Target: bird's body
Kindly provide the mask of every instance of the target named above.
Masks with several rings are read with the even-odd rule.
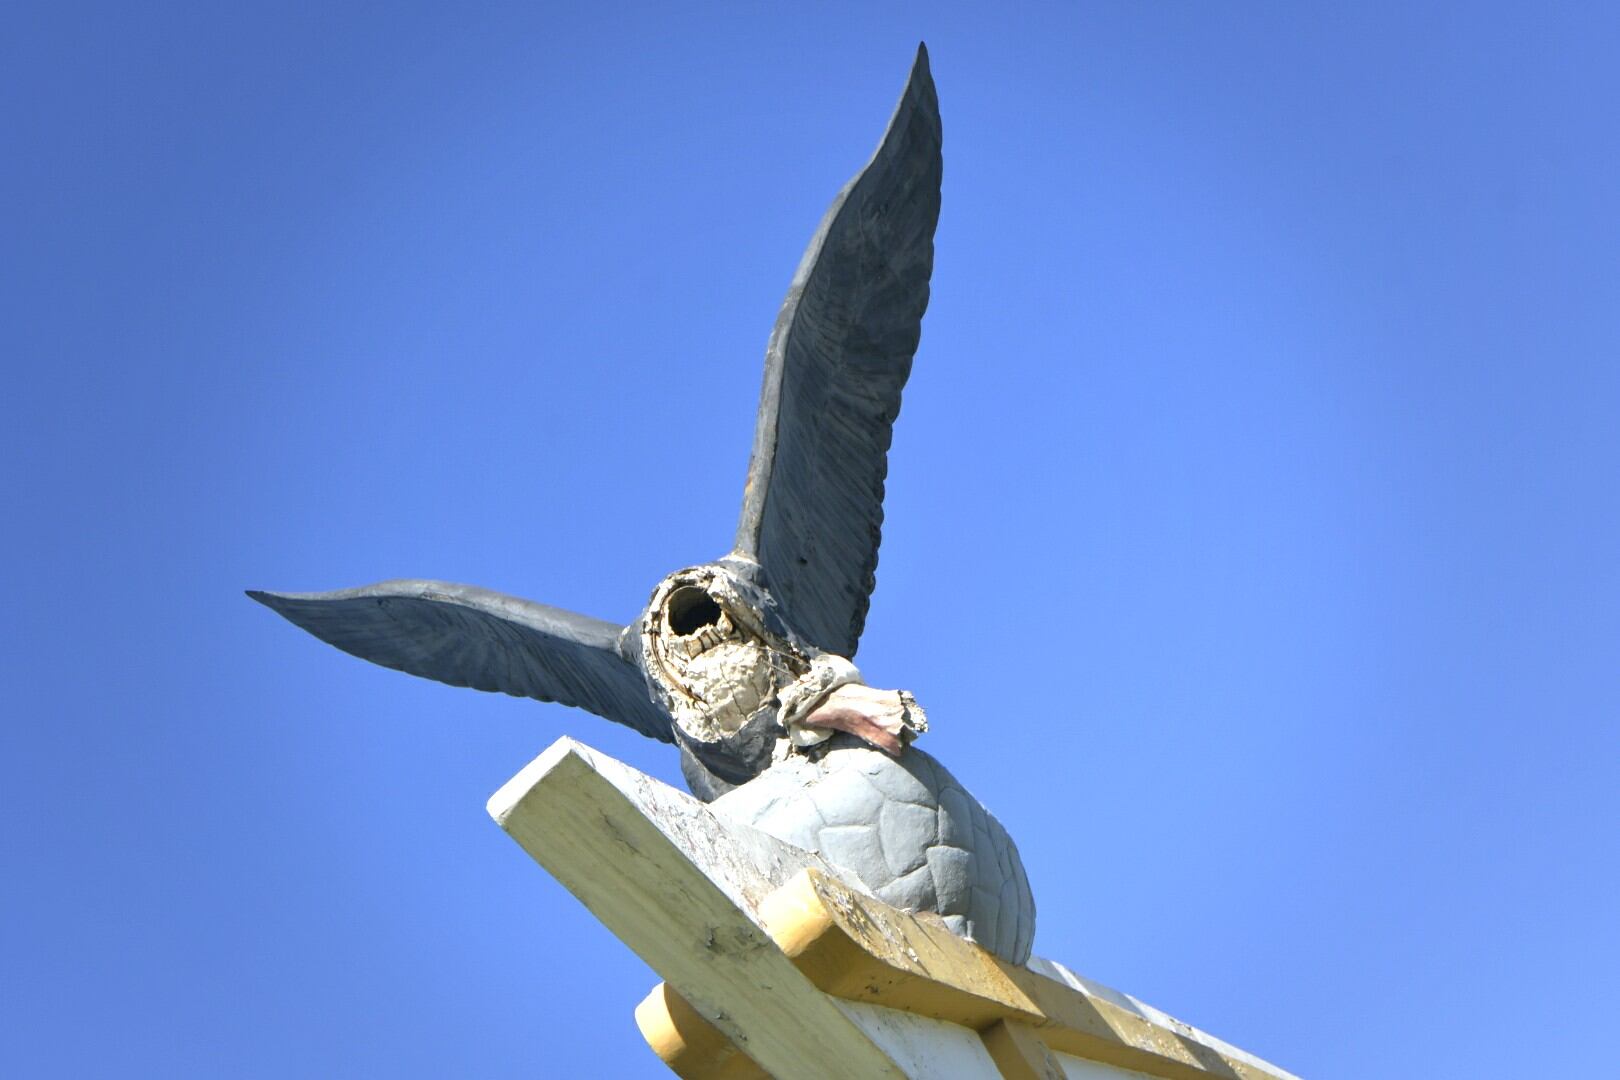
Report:
[[[683,773],[698,796],[789,840],[832,813],[840,823],[814,832],[828,857],[881,897],[939,913],[1007,959],[1023,960],[1033,926],[1033,907],[1016,850],[1000,826],[932,759],[906,747],[926,723],[910,694],[865,688],[853,663],[875,578],[888,447],[928,300],[942,168],[938,108],[925,50],[920,50],[906,88],[874,157],[836,197],[798,267],[769,342],[755,440],[734,548],[720,560],[676,571],[658,583],[639,619],[622,626],[470,586],[413,580],[314,594],[249,593],[326,642],[373,662],[439,681],[578,706],[680,747]],[[884,858],[863,860],[838,845],[861,829]]]
[[[866,745],[852,735],[839,734],[819,753],[786,755],[756,779],[714,800],[714,813],[751,826],[826,858],[853,884],[899,908],[936,912],[950,929],[1016,964],[1028,960],[1035,926],[1034,903],[1018,851],[998,821],[936,759],[913,747],[897,758]]]

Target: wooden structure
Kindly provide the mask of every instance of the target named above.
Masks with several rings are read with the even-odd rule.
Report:
[[[1175,1080],[1292,1080],[1291,1075],[1128,997],[1041,959],[1017,968],[954,936],[930,915],[902,912],[845,885],[821,859],[752,829],[717,819],[702,803],[566,737],[551,746],[490,798],[489,812],[504,829],[664,979],[636,1009],[637,1023],[652,1049],[680,1078],[725,1080],[848,1077],[1080,1080],[1147,1076]]]

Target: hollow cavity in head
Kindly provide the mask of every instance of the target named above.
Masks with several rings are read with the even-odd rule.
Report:
[[[719,622],[722,614],[720,606],[703,588],[695,586],[683,586],[673,591],[666,602],[665,617],[670,630],[679,636],[686,636]]]

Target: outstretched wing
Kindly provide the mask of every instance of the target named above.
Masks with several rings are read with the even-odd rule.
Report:
[[[402,580],[325,593],[289,594],[251,591],[247,594],[327,643],[376,664],[454,685],[578,706],[663,741],[673,741],[669,718],[651,699],[641,671],[616,650],[620,626],[477,587],[422,580]]]
[[[887,451],[927,305],[942,174],[940,118],[925,48],[920,48],[906,88],[874,158],[836,197],[802,258],[768,344],[764,384],[735,552],[761,564],[766,583],[796,630],[819,648],[848,657],[855,654],[873,586],[880,538]]]

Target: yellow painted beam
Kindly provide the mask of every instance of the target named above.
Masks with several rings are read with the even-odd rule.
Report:
[[[801,871],[790,883],[765,898],[758,909],[761,921],[777,945],[818,988],[837,997],[879,1004],[968,1026],[976,1030],[1001,1019],[1018,1019],[1035,1025],[1045,1019],[1039,1008],[984,950],[955,936],[940,921],[895,909],[858,892],[829,875],[813,870]]]
[[[835,997],[878,1004],[960,1024],[981,1032],[1000,1024],[1023,1025],[1050,1049],[1172,1080],[1291,1080],[1289,1075],[1228,1054],[1199,1039],[1194,1029],[1168,1026],[1145,1014],[1032,971],[1001,962],[985,950],[954,935],[931,916],[902,911],[860,893],[820,870],[806,869],[762,902],[758,914],[773,940],[816,987]]]
[[[771,1080],[770,1075],[736,1047],[726,1035],[711,1024],[688,1002],[664,983],[659,983],[636,1008],[635,1017],[638,1028],[651,1049],[682,1080]]]

